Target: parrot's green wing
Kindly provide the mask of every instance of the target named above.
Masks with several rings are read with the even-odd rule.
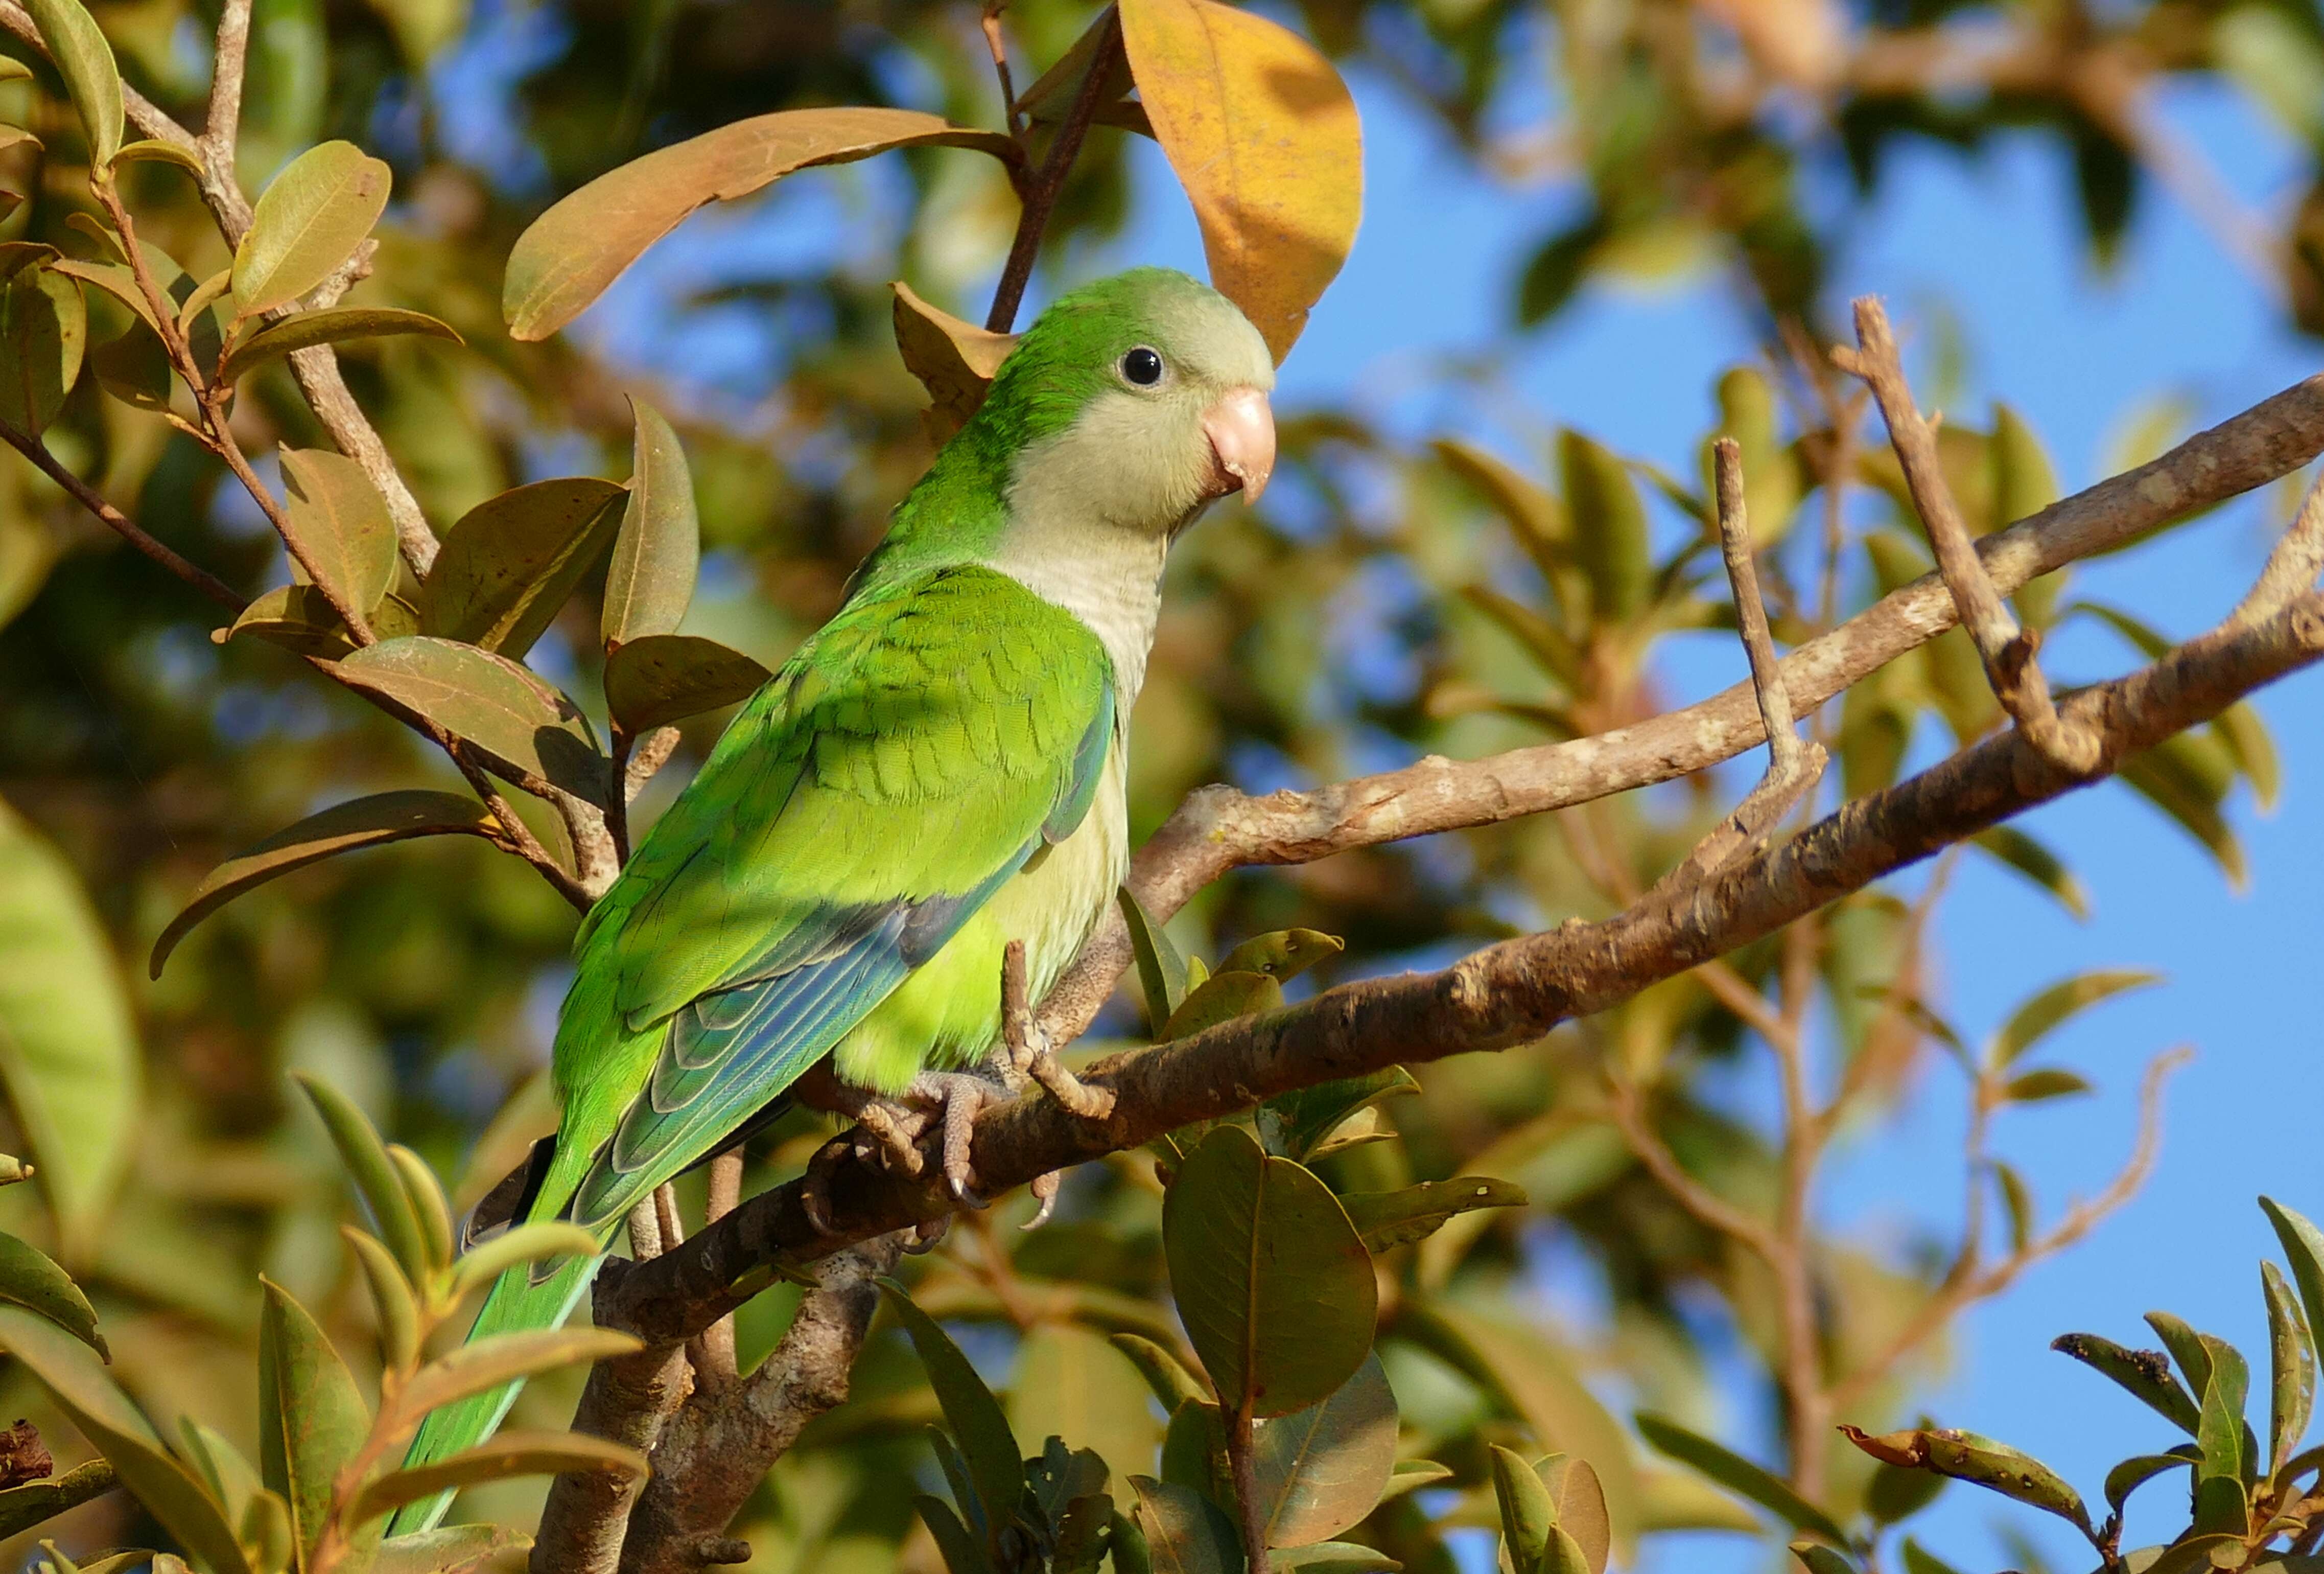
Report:
[[[619,1218],[645,1191],[700,1158],[797,1078],[945,942],[1046,841],[1063,839],[1086,814],[1115,723],[1112,673],[1102,646],[1084,625],[1000,572],[954,565],[859,595],[751,703],[590,917],[579,947],[579,975],[559,1028],[557,1072],[567,1099],[559,1156],[574,1166],[593,1154],[562,1212],[591,1227]]]

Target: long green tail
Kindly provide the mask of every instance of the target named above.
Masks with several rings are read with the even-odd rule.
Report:
[[[471,1341],[492,1334],[561,1326],[587,1289],[604,1256],[587,1258],[567,1259],[539,1284],[529,1282],[535,1264],[521,1264],[503,1273],[493,1284],[468,1338]],[[479,1444],[495,1430],[523,1384],[518,1381],[438,1410],[425,1419],[403,1463],[407,1467],[431,1463]],[[444,1515],[455,1495],[447,1492],[405,1505],[392,1516],[387,1533],[392,1537],[431,1529]]]

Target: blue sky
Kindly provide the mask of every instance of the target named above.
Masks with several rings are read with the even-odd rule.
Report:
[[[2142,1341],[2141,1311],[2163,1307],[2256,1351],[2263,1342],[2256,1260],[2273,1242],[2253,1200],[2262,1190],[2324,1215],[2324,1168],[2307,1141],[2319,1032],[2309,998],[2318,928],[2311,893],[2324,885],[2324,746],[2314,726],[2324,675],[2307,673],[2262,697],[2284,760],[2286,789],[2272,818],[2235,804],[2254,876],[2239,894],[2181,833],[2119,787],[2104,787],[2041,810],[2025,823],[2073,862],[2095,899],[2086,924],[1981,860],[1964,865],[1941,930],[1941,994],[1954,1020],[1974,1039],[2043,984],[2089,967],[2141,966],[2167,971],[2166,986],[2092,1013],[2059,1037],[2051,1058],[2089,1074],[2100,1096],[2004,1116],[1998,1144],[2025,1172],[2046,1215],[2104,1183],[2130,1141],[2137,1068],[2155,1051],[2185,1042],[2198,1054],[2172,1087],[2162,1159],[2144,1195],[2084,1244],[1970,1317],[1950,1376],[1928,1402],[1941,1421],[2011,1440],[2062,1468],[2093,1498],[2107,1463],[2172,1440],[2132,1402],[2045,1347],[2070,1329]],[[2280,311],[2181,206],[2150,189],[2116,273],[2100,277],[2085,260],[2064,154],[2024,138],[1974,160],[1933,147],[1902,155],[1855,249],[1840,260],[1835,296],[1878,291],[1909,335],[1941,300],[1959,318],[1966,420],[2004,397],[2043,433],[2068,489],[2100,477],[2110,442],[2158,394],[2182,399],[2197,424],[2210,424],[2316,369],[2316,347],[2282,330]],[[1688,473],[1719,371],[1754,352],[1748,324],[1715,277],[1653,291],[1598,286],[1550,328],[1517,338],[1507,324],[1513,278],[1566,199],[1491,185],[1388,89],[1358,79],[1367,133],[1367,219],[1350,264],[1284,370],[1283,402],[1355,396],[1408,435],[1578,425],[1627,452]],[[582,330],[623,357],[716,373],[721,326],[673,340],[655,301],[699,280],[706,252],[779,269],[818,258],[868,211],[844,181],[824,179],[728,215],[706,215],[634,273]],[[2286,500],[2270,493],[2083,573],[2075,585],[2182,635],[2215,621],[2247,584]],[[1957,1085],[1932,1069],[1893,1127],[1863,1134],[1820,1200],[1825,1217],[1871,1230],[1954,1216],[1962,1104]],[[2256,208],[2279,211],[2298,170],[2287,140],[2227,93],[2181,90],[2166,100],[2166,119]],[[1200,239],[1157,151],[1139,143],[1137,220],[1093,266],[1154,261],[1201,270]],[[1919,1525],[1934,1550],[1969,1569],[2006,1562],[1989,1524],[2006,1516],[2079,1568],[2073,1534],[1956,1486]],[[1517,418],[1475,394],[1447,394],[1423,371],[1439,355],[1504,351]],[[1666,676],[1683,698],[1739,677],[1740,654],[1721,642],[1683,651]],[[1653,1569],[1747,1568],[1759,1557],[1730,1537],[1667,1541]],[[2126,664],[2120,646],[2069,632],[2051,652],[2052,669],[2072,679],[2102,676]],[[1757,1449],[1764,1419],[1738,1411],[1728,1440]]]

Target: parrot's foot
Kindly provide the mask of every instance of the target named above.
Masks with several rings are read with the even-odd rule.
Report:
[[[1037,1177],[1031,1183],[1028,1190],[1040,1205],[1038,1213],[1019,1228],[1031,1231],[1046,1223],[1052,1215],[1060,1187],[1063,1171],[1052,1171]]]
[[[834,1137],[812,1155],[801,1177],[800,1204],[811,1227],[821,1236],[831,1236],[839,1233],[831,1222],[829,1212],[829,1171],[853,1151],[853,1145],[841,1137]]]
[[[1118,1097],[1112,1089],[1084,1083],[1064,1066],[1050,1048],[1047,1033],[1036,1026],[1031,1029],[1019,1070],[1047,1091],[1060,1105],[1080,1119],[1097,1121],[1107,1119],[1113,1112]],[[1012,1060],[1018,1059],[1018,1051],[1012,1051]]]
[[[926,1221],[914,1226],[909,1233],[910,1238],[902,1249],[908,1254],[918,1255],[933,1251],[945,1237],[948,1232],[952,1216],[948,1214],[931,1221]]]
[[[923,1072],[894,1099],[870,1095],[853,1101],[850,1110],[862,1130],[876,1141],[878,1152],[889,1169],[915,1179],[925,1171],[926,1162],[918,1146],[932,1128],[940,1133],[940,1161],[947,1191],[956,1201],[981,1208],[986,1205],[973,1190],[974,1179],[969,1152],[975,1117],[983,1107],[1010,1097],[1010,1088],[976,1072]]]
[[[1028,992],[1024,946],[1019,940],[1005,947],[1002,974],[1002,1041],[993,1054],[1012,1087],[1020,1087],[1028,1079],[1040,1086],[1072,1114],[1083,1119],[1102,1120],[1111,1116],[1117,1098],[1111,1090],[1082,1083],[1059,1060],[1049,1035],[1038,1023]]]

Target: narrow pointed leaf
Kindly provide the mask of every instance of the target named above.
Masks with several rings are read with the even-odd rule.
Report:
[[[25,0],[25,5],[57,65],[88,137],[92,170],[104,171],[123,145],[124,94],[114,53],[92,15],[76,0]]]
[[[377,1317],[383,1359],[388,1366],[401,1371],[416,1366],[420,1346],[419,1312],[414,1290],[387,1247],[374,1236],[352,1227],[342,1227],[342,1233],[355,1252],[371,1292]]]
[[[2187,1467],[2197,1462],[2190,1455],[2171,1454],[2138,1456],[2121,1461],[2110,1469],[2105,1482],[2104,1493],[2111,1511],[2119,1515],[2128,1497],[2141,1485],[2171,1469]]]
[[[1154,1341],[1135,1334],[1113,1333],[1109,1341],[1133,1363],[1165,1411],[1173,1413],[1186,1401],[1204,1398],[1204,1392],[1196,1380],[1170,1351]]]
[[[368,1436],[372,1415],[343,1359],[309,1312],[282,1287],[263,1279],[265,1299],[260,1324],[260,1393],[261,1470],[264,1484],[287,1502],[302,1569],[328,1519],[334,1477]]]
[[[369,236],[387,203],[392,175],[388,165],[346,141],[328,141],[308,150],[282,170],[260,195],[234,260],[232,282],[236,314],[247,319],[294,301],[327,280]]]
[[[1836,1545],[1847,1545],[1848,1535],[1828,1514],[1799,1495],[1787,1483],[1745,1458],[1663,1417],[1643,1412],[1635,1418],[1639,1431],[1650,1446],[1774,1514],[1795,1528],[1827,1539]]]
[[[401,309],[372,307],[337,308],[299,312],[263,328],[236,345],[227,356],[221,379],[229,384],[273,360],[315,346],[389,336],[420,336],[460,344],[466,342],[451,326],[425,313]]]
[[[2149,1311],[2144,1319],[2159,1337],[2183,1375],[2191,1392],[2200,1396],[2208,1391],[2211,1375],[2211,1357],[2207,1339],[2182,1319],[2163,1311]]]
[[[1187,990],[1187,964],[1161,924],[1151,918],[1126,886],[1118,891],[1118,904],[1129,927],[1133,952],[1147,1005],[1149,1031],[1156,1035],[1183,1001]]]
[[[764,684],[772,674],[755,659],[708,639],[691,635],[662,634],[643,635],[621,645],[606,659],[604,683],[609,711],[622,731],[634,737],[669,723],[741,702]]]
[[[414,789],[392,792],[351,801],[321,811],[249,847],[213,870],[155,942],[149,970],[157,978],[172,950],[193,927],[236,896],[283,875],[339,854],[424,836],[458,834],[488,837],[497,826],[489,810],[478,800],[447,792]]]
[[[315,1107],[371,1216],[381,1240],[388,1247],[407,1279],[420,1283],[428,1269],[426,1247],[420,1225],[392,1161],[371,1122],[346,1094],[321,1078],[303,1073],[292,1074]]]
[[[2161,974],[2139,969],[2101,969],[2080,974],[2048,986],[2018,1006],[1997,1034],[1992,1048],[1995,1065],[2006,1067],[2080,1013],[2116,995],[2161,983]]]
[[[1505,1180],[1472,1176],[1421,1183],[1392,1192],[1346,1193],[1340,1199],[1368,1248],[1375,1252],[1424,1239],[1456,1216],[1477,1209],[1525,1207],[1527,1199],[1522,1188]]]
[[[97,1327],[97,1315],[78,1286],[59,1265],[35,1248],[14,1236],[0,1231],[0,1299],[20,1305],[48,1319],[85,1343],[108,1362],[111,1354]]]
[[[2098,1370],[2190,1436],[2198,1430],[2200,1407],[2173,1374],[2164,1352],[2128,1348],[2095,1335],[2075,1333],[2059,1337],[2051,1347]]]
[[[359,648],[323,592],[312,584],[294,583],[272,589],[253,600],[224,634],[227,639],[249,635],[300,654],[333,661],[343,659]],[[215,631],[213,642],[225,643]],[[380,630],[375,617],[374,634]]]
[[[54,1477],[31,1482],[0,1491],[0,1537],[11,1537],[115,1488],[121,1483],[117,1471],[109,1461],[98,1458]]]
[[[444,1527],[386,1540],[379,1545],[368,1574],[522,1574],[532,1539],[509,1526],[474,1523]]]
[[[2226,1479],[2240,1486],[2247,1461],[2244,1458],[2245,1409],[2248,1390],[2248,1368],[2239,1351],[2224,1341],[2206,1337],[2204,1342],[2211,1361],[2210,1378],[2205,1389],[2196,1441],[2203,1458],[2198,1471],[2200,1479]]]
[[[1192,1036],[1223,1023],[1283,1005],[1282,987],[1276,980],[1262,974],[1220,972],[1192,988],[1156,1036],[1158,1042]]]
[[[951,1505],[930,1495],[918,1494],[912,1500],[936,1546],[948,1574],[994,1574],[992,1564],[980,1539],[972,1534]]]
[[[1255,1113],[1255,1125],[1268,1152],[1301,1161],[1311,1159],[1345,1122],[1388,1099],[1419,1090],[1417,1081],[1403,1067],[1390,1067],[1369,1075],[1329,1081],[1280,1094],[1263,1102]]]
[[[1970,838],[1972,845],[2050,893],[2077,920],[2088,920],[2090,909],[2087,888],[2056,855],[2038,840],[2013,826],[1996,826]]]
[[[548,479],[514,488],[478,504],[453,525],[423,588],[420,606],[422,634],[470,643],[514,658],[521,658],[549,625],[577,584],[605,556],[621,527],[622,488],[596,477],[576,477]]]
[[[2283,1248],[2293,1284],[2298,1287],[2309,1329],[2314,1338],[2324,1340],[2324,1234],[2303,1215],[2264,1196],[2259,1200]]]
[[[943,145],[979,148],[1008,160],[1016,153],[1006,136],[952,125],[938,116],[906,110],[850,107],[795,110],[754,116],[659,150],[603,175],[558,201],[520,236],[508,259],[502,307],[512,337],[521,340],[543,339],[579,315],[645,250],[707,201],[743,197],[800,168],[848,162],[898,147]]]
[[[2267,1471],[2273,1477],[2292,1457],[2306,1433],[2313,1404],[2317,1360],[2310,1328],[2284,1276],[2273,1262],[2263,1261],[2261,1268],[2270,1329],[2271,1362],[2271,1403]]]
[[[1369,1253],[1335,1198],[1313,1174],[1291,1161],[1268,1155],[1239,1126],[1221,1126],[1189,1156],[1165,1198],[1163,1233],[1172,1287],[1188,1336],[1228,1408],[1250,1403],[1259,1417],[1279,1416],[1321,1402],[1352,1375],[1371,1347],[1377,1315],[1377,1285]]]
[[[1499,1514],[1503,1543],[1515,1574],[1539,1574],[1548,1556],[1548,1547],[1558,1525],[1555,1506],[1546,1486],[1522,1456],[1495,1444],[1490,1450],[1493,1486]]]
[[[1858,1574],[1858,1564],[1831,1547],[1814,1542],[1800,1541],[1791,1543],[1789,1549],[1797,1561],[1812,1574]]]
[[[613,551],[601,611],[601,637],[609,649],[647,635],[675,634],[690,603],[698,573],[699,530],[692,480],[682,444],[666,419],[651,405],[632,396],[634,426],[632,476]]]
[[[152,139],[126,143],[114,154],[113,162],[116,168],[124,164],[138,162],[153,162],[171,165],[198,178],[204,177],[207,171],[199,157],[190,150],[176,143]]]
[[[478,1446],[429,1465],[397,1471],[369,1483],[357,1496],[353,1512],[357,1520],[367,1520],[442,1492],[518,1477],[598,1471],[636,1478],[647,1474],[646,1456],[634,1449],[608,1440],[570,1431],[506,1430]]]
[[[1581,433],[1568,430],[1560,434],[1558,453],[1566,507],[1571,519],[1574,552],[1591,585],[1595,620],[1605,626],[1621,625],[1643,610],[1652,591],[1654,570],[1643,503],[1628,468],[1619,457]]]
[[[1269,1554],[1268,1568],[1277,1571],[1303,1570],[1331,1570],[1337,1574],[1397,1574],[1405,1566],[1375,1549],[1357,1543],[1327,1542],[1273,1551]],[[1587,1574],[1587,1570],[1577,1569],[1573,1574]]]
[[[555,1221],[537,1221],[517,1225],[462,1255],[454,1264],[450,1293],[456,1299],[488,1283],[509,1267],[563,1256],[591,1256],[602,1249],[595,1236],[578,1226]]]
[[[2041,1461],[2006,1445],[1973,1433],[1950,1429],[1922,1429],[1875,1436],[1844,1424],[1840,1430],[1857,1447],[1877,1459],[1902,1467],[1930,1469],[1954,1479],[1967,1481],[2068,1520],[2088,1535],[2093,1530],[2085,1505],[2070,1486]]]
[[[379,701],[392,713],[424,718],[475,747],[496,771],[537,777],[597,804],[605,801],[610,768],[578,708],[571,700],[513,661],[471,645],[424,635],[388,640],[357,651],[334,668],[340,679]]]
[[[947,1334],[895,1282],[883,1280],[881,1284],[918,1354],[954,1439],[965,1458],[979,1499],[997,1519],[1012,1512],[1023,1489],[1023,1451],[1001,1405]]]
[[[476,1338],[420,1369],[398,1397],[398,1408],[408,1416],[420,1415],[475,1394],[563,1366],[587,1364],[633,1353],[644,1347],[636,1337],[615,1329],[576,1327],[550,1329],[522,1330]]]

